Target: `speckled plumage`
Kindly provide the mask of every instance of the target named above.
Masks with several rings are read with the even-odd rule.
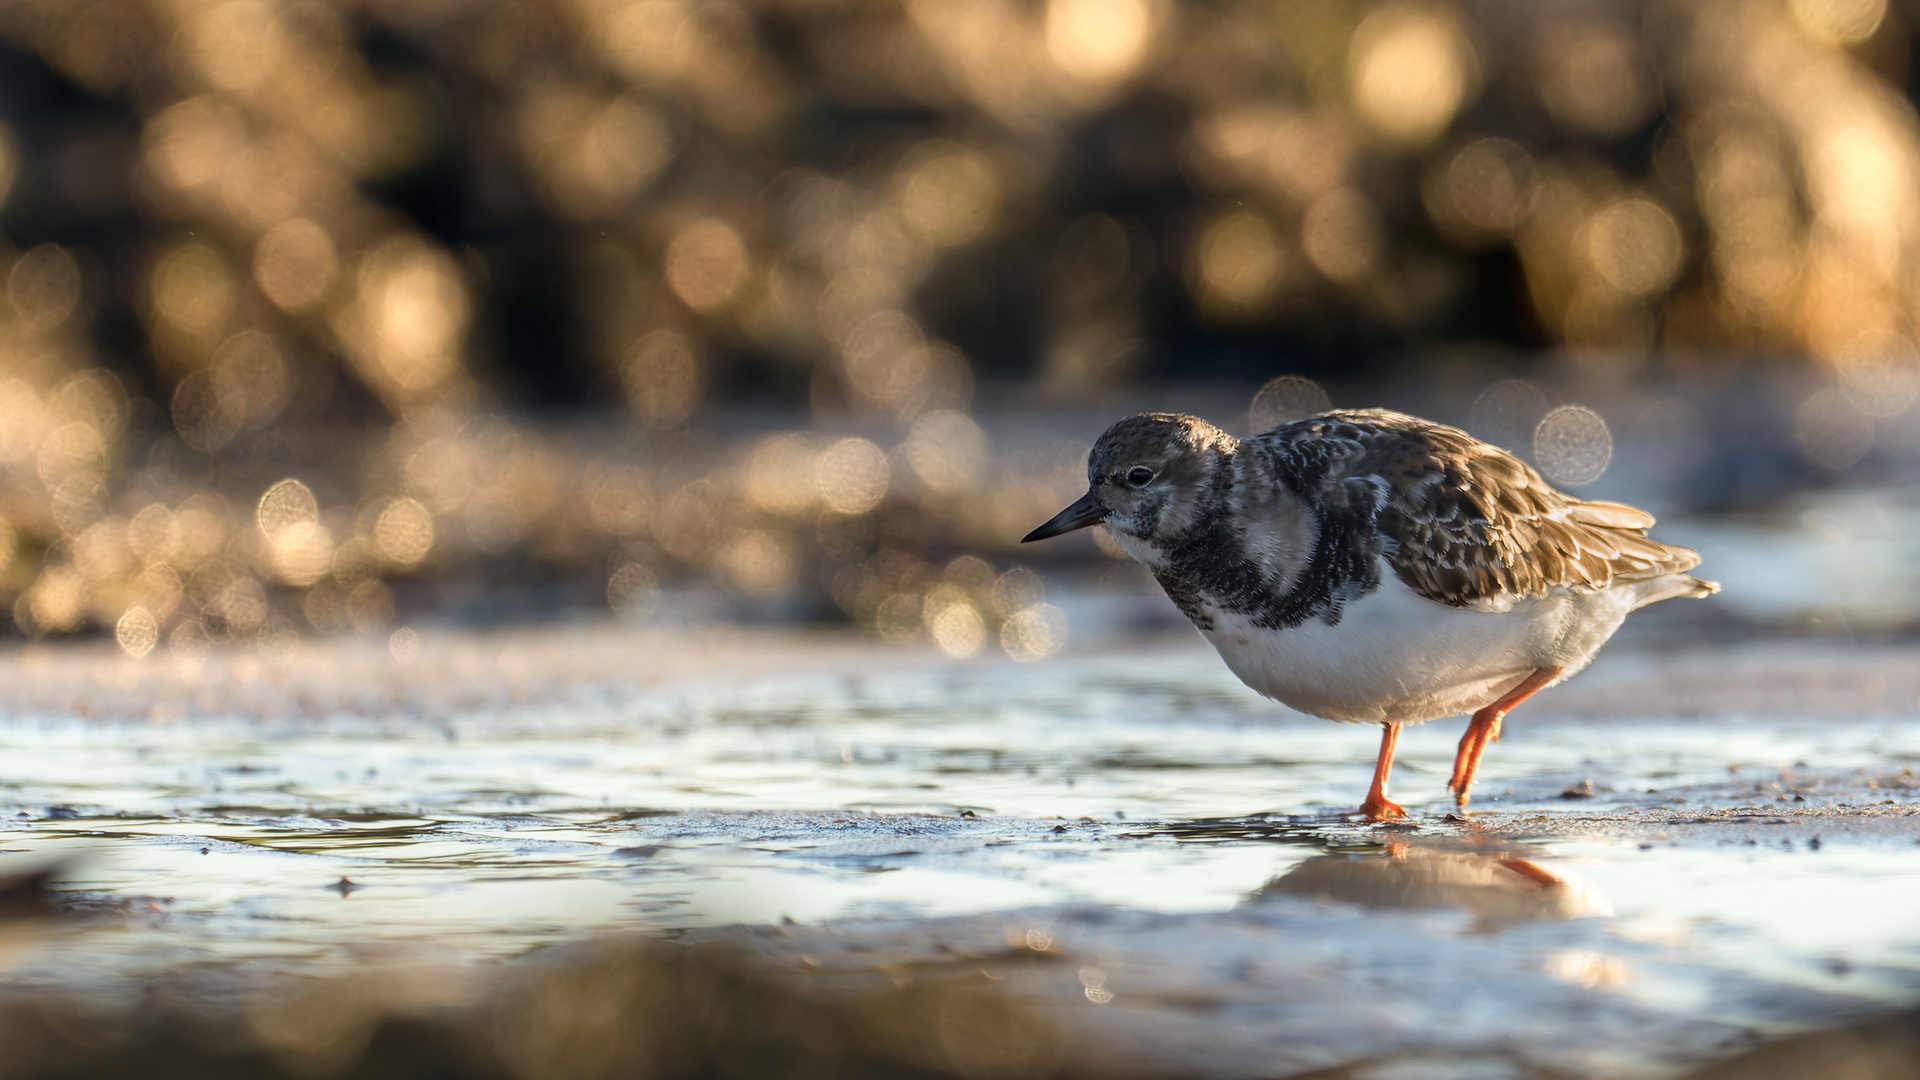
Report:
[[[1592,591],[1690,570],[1701,561],[1696,552],[1649,539],[1653,516],[1625,504],[1582,500],[1553,489],[1535,470],[1504,450],[1476,440],[1463,431],[1386,410],[1336,411],[1284,425],[1243,442],[1241,449],[1273,460],[1275,472],[1323,515],[1351,514],[1354,533],[1373,532],[1388,544],[1385,554],[1398,576],[1421,595],[1447,605],[1500,607],[1515,599],[1546,594],[1555,589]],[[1379,495],[1377,508],[1348,494],[1356,482]]]
[[[1028,537],[1035,540],[1098,522],[1149,571],[1240,678],[1262,693],[1317,716],[1394,725],[1479,709],[1475,724],[1497,735],[1499,717],[1518,699],[1582,669],[1631,610],[1672,596],[1709,596],[1718,586],[1686,574],[1701,561],[1695,552],[1650,539],[1651,515],[1625,504],[1585,500],[1557,491],[1517,457],[1455,429],[1389,410],[1333,410],[1239,441],[1197,417],[1153,412],[1122,419],[1101,436],[1089,454],[1089,494]],[[1384,770],[1392,757],[1388,739],[1369,805],[1384,804]],[[1459,781],[1462,800],[1479,758],[1476,751]]]
[[[1125,463],[1166,459],[1162,480],[1191,488],[1192,506],[1148,503],[1130,531],[1156,549],[1149,566],[1181,609],[1206,630],[1204,605],[1248,615],[1262,629],[1282,629],[1314,617],[1336,624],[1346,604],[1378,588],[1380,559],[1415,593],[1441,604],[1492,611],[1508,610],[1515,601],[1560,591],[1587,592],[1683,573],[1700,563],[1697,553],[1648,538],[1653,516],[1622,503],[1582,500],[1558,491],[1514,455],[1453,428],[1387,410],[1339,410],[1278,426],[1246,440],[1236,440],[1199,418],[1172,414],[1142,414],[1116,423],[1096,444],[1088,460],[1093,486]],[[1296,566],[1263,568],[1248,552],[1271,505],[1284,492],[1315,530],[1311,553]]]

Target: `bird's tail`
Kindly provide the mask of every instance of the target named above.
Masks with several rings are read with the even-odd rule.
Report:
[[[1685,592],[1678,594],[1690,598],[1704,598],[1718,593],[1721,589],[1720,583],[1693,577],[1689,575],[1682,579],[1687,587]]]
[[[1634,610],[1662,600],[1679,597],[1692,598],[1704,598],[1720,592],[1720,583],[1697,578],[1686,574],[1674,574],[1647,582],[1641,595],[1634,604]]]

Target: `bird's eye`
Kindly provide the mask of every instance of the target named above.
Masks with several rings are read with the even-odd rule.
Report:
[[[1135,487],[1143,487],[1155,477],[1152,470],[1144,466],[1136,466],[1129,470],[1126,477],[1129,484]]]

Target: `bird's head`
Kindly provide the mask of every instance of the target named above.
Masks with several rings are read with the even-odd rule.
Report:
[[[1131,538],[1148,544],[1180,534],[1192,519],[1199,499],[1237,441],[1201,418],[1181,414],[1143,413],[1116,422],[1095,443],[1088,457],[1089,492],[1024,538],[1023,542],[1044,539],[1095,524],[1103,524],[1123,542]]]

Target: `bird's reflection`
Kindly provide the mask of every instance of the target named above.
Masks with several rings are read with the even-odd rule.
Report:
[[[1356,855],[1331,854],[1308,858],[1266,884],[1248,899],[1254,903],[1277,896],[1322,898],[1387,909],[1459,908],[1471,914],[1480,928],[1489,929],[1520,922],[1612,915],[1611,906],[1588,882],[1545,869],[1525,856],[1531,852],[1516,848],[1488,851],[1445,845],[1416,845],[1397,841],[1378,854]]]

